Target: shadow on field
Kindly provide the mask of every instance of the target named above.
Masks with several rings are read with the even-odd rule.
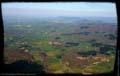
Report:
[[[45,73],[43,66],[34,62],[29,62],[25,60],[19,60],[21,61],[17,61],[11,64],[5,64],[4,68],[6,68],[3,70],[7,73]]]

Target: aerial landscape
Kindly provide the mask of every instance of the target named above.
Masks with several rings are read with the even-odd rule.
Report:
[[[111,72],[114,70],[115,57],[116,53],[117,31],[117,24],[116,11],[115,4],[113,3],[92,3],[78,2],[72,3],[68,2],[64,3],[60,2],[46,3],[16,3],[12,2],[14,3],[2,3],[2,11],[4,27],[4,63],[8,66],[9,70],[11,68],[13,69],[7,72],[21,72],[46,73],[59,74],[69,73],[90,74],[95,74]]]

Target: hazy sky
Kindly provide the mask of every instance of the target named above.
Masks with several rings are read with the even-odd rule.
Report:
[[[95,3],[85,2],[65,2],[67,3],[63,2],[56,2],[46,3],[48,2],[44,3],[46,2],[42,3],[29,3],[31,2],[27,3],[21,2],[20,3],[18,2],[14,3],[16,2],[13,2],[9,3],[2,3],[2,13],[5,15],[19,15],[26,16],[28,15],[33,16],[37,15],[35,16],[44,16],[42,17],[46,16],[44,17],[49,16],[47,17],[52,16],[81,16],[79,17],[84,16],[96,16],[111,17],[116,17],[116,5],[113,3],[102,3],[98,2],[100,3],[93,2]]]

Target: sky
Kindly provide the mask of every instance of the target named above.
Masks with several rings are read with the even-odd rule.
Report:
[[[41,2],[37,3],[33,2],[10,2],[8,3],[2,3],[2,14],[5,15],[13,15],[28,16],[40,16],[47,17],[62,16],[73,16],[82,17],[80,16],[85,17],[85,16],[100,17],[116,17],[117,13],[116,15],[116,7],[115,3],[109,3],[103,2],[105,3],[95,2],[91,3],[93,2],[54,2],[48,3],[50,2],[46,3],[48,2]]]

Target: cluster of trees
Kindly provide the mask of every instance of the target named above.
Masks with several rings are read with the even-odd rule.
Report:
[[[116,40],[117,38],[117,36],[113,34],[108,34],[103,36],[111,40]]]
[[[65,45],[66,47],[77,46],[80,44],[76,42],[66,42]]]
[[[84,29],[90,28],[87,26],[82,26],[79,28]]]
[[[110,45],[107,45],[100,47],[100,49],[99,53],[104,54],[110,55],[108,54],[108,50],[109,51],[114,54],[115,54],[115,50],[116,52],[115,47],[115,46]]]
[[[79,34],[84,35],[88,35],[92,33],[86,31],[84,32],[72,33],[62,34],[65,35],[69,36],[72,35],[81,35]]]
[[[89,32],[80,32],[80,34],[85,35],[89,35],[91,33]]]
[[[78,55],[85,56],[91,56],[89,55],[95,56],[97,52],[93,50],[89,51],[86,51],[88,52],[82,51],[77,52]]]

